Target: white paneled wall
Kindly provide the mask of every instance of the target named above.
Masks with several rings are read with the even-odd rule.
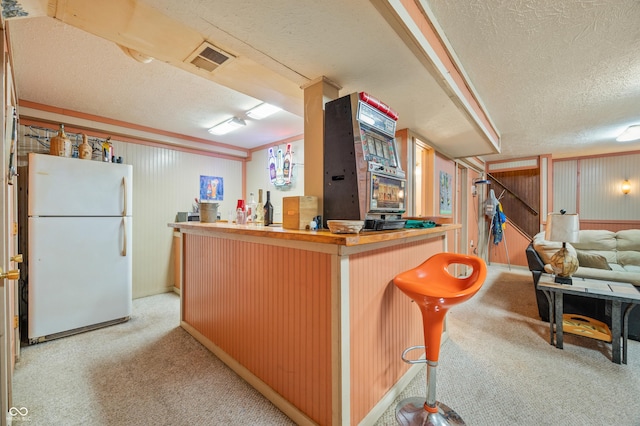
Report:
[[[242,197],[242,162],[173,150],[168,148],[120,142],[112,139],[115,155],[123,157],[123,162],[133,166],[133,297],[136,298],[168,291],[173,288],[172,240],[173,232],[166,224],[175,221],[176,212],[191,210],[195,198],[199,196],[199,175],[219,176],[224,178],[224,198],[220,206],[220,211],[225,212],[227,207],[234,208],[237,199]],[[26,152],[49,152],[36,139],[24,136],[34,131],[21,125],[19,149],[20,158],[24,160]],[[53,136],[56,132],[50,132],[48,136]]]
[[[219,207],[221,212],[225,212],[227,206],[235,207],[235,203],[242,193],[242,162],[188,153],[159,147],[131,144],[114,141],[114,149],[118,156],[122,156],[125,163],[133,165],[134,175],[134,207],[134,266],[133,270],[134,298],[166,291],[173,286],[172,238],[172,231],[166,224],[174,221],[177,211],[189,211],[199,195],[199,185],[200,175],[218,176],[224,178],[224,197]]]
[[[567,160],[554,160],[553,165],[554,195],[554,211],[564,207],[567,211],[572,212],[567,206],[575,205],[577,200],[581,220],[626,220],[637,221],[640,217],[638,213],[640,209],[640,153],[629,153],[621,155],[614,155]],[[624,195],[621,191],[621,184],[624,179],[629,179],[632,188],[630,194]]]
[[[578,187],[577,182],[578,178],[577,173],[577,160],[568,161],[554,162],[553,175],[553,207],[552,211],[557,212],[563,209],[570,213],[577,213],[577,193]],[[550,212],[543,212],[544,216],[543,220],[546,221],[546,214]]]
[[[613,220],[638,220],[640,209],[639,185],[640,167],[640,154],[631,154],[629,155],[594,157],[580,160],[581,216],[586,219],[598,219],[607,218]],[[625,196],[621,191],[621,184],[624,179],[629,179],[632,186],[632,192]]]

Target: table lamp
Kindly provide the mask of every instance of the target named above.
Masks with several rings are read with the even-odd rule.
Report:
[[[566,247],[566,243],[574,243],[579,242],[579,219],[578,214],[566,214],[566,210],[561,210],[560,213],[548,213],[545,234],[545,239],[551,241],[562,242],[562,248],[551,257],[550,264],[556,276],[554,282],[562,284],[572,284],[571,276],[578,268],[578,261],[576,257],[570,253]]]

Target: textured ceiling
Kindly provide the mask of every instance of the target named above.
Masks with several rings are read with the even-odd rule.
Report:
[[[616,136],[629,125],[640,122],[640,0],[584,0],[576,1],[538,0],[534,1],[484,0],[455,1],[431,0],[429,5],[502,135],[502,156],[550,153],[557,155],[584,155],[629,149],[640,149],[640,143],[615,143]]]
[[[83,30],[49,17],[9,20],[8,24],[19,99],[115,119],[248,149],[303,134],[303,85],[323,75],[342,86],[341,95],[365,90],[393,107],[400,115],[399,128],[409,128],[446,153],[491,154],[476,127],[442,88],[442,84],[405,43],[378,8],[386,0],[316,1],[275,0],[267,2],[229,0],[176,2],[171,0],[81,2],[66,0],[59,5],[80,4],[84,7],[109,4],[137,5],[133,12],[148,9],[167,16],[165,24],[185,31],[169,31],[173,45],[193,32],[238,57],[231,66],[224,66],[208,79],[169,64],[171,55],[163,58],[160,44],[149,46],[161,59],[144,65],[126,56],[112,40],[134,43],[137,36],[142,53],[148,40],[143,40],[138,26],[119,28],[109,35],[111,21],[101,16]],[[502,154],[486,156],[491,159],[552,153],[563,156],[595,154],[640,148],[640,143],[616,144],[615,137],[627,125],[640,122],[640,2],[636,0],[596,1],[418,0],[430,12],[502,137]],[[264,121],[247,120],[246,128],[215,139],[205,129],[234,115],[242,118],[245,110],[263,101],[282,104],[287,109]]]

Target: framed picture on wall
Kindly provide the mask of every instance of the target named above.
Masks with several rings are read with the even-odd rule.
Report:
[[[440,171],[439,188],[439,214],[452,214],[452,189],[451,185],[452,181],[452,176],[444,171]]]
[[[223,201],[224,190],[223,179],[222,177],[206,176],[200,175],[200,201]]]

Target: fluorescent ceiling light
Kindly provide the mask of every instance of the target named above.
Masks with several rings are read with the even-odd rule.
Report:
[[[637,140],[640,139],[640,125],[632,125],[634,126],[629,126],[624,132],[617,137],[616,141],[620,142],[624,142]]]
[[[246,112],[247,116],[252,118],[258,120],[265,118],[281,110],[282,109],[278,107],[267,103],[263,103]]]
[[[220,123],[214,126],[208,130],[210,134],[219,135],[223,135],[241,127],[246,125],[245,121],[236,117],[233,117]]]

